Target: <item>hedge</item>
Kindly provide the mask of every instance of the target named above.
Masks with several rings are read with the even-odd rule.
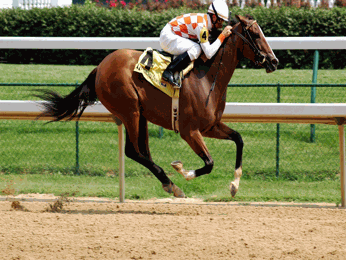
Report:
[[[158,37],[161,29],[170,19],[181,14],[191,12],[205,12],[205,10],[195,10],[187,8],[179,8],[155,12],[120,9],[110,9],[93,6],[72,5],[72,7],[23,10],[19,9],[0,9],[0,36],[18,36],[85,37]],[[267,37],[298,36],[346,36],[346,8],[320,9],[313,9],[285,7],[272,9],[259,7],[240,9],[234,6],[231,13],[240,15],[251,14],[258,21]],[[97,65],[111,50],[0,50],[0,56],[5,62],[12,63],[68,64],[91,65]],[[274,52],[280,61],[280,68],[286,67],[297,68],[311,68],[313,51],[301,50],[303,51],[278,50]],[[346,50],[320,51],[320,68],[345,68]],[[250,62],[242,61],[241,66],[253,66]]]

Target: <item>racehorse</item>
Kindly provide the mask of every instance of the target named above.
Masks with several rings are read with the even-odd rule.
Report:
[[[203,55],[195,61],[195,65],[192,71],[184,78],[180,92],[179,107],[179,127],[180,135],[203,161],[205,165],[201,168],[196,170],[185,170],[179,160],[171,164],[187,181],[212,172],[214,162],[202,137],[232,140],[236,145],[235,179],[230,185],[231,194],[233,198],[238,190],[242,169],[243,140],[240,134],[220,121],[225,107],[227,86],[240,59],[244,57],[265,68],[267,73],[275,71],[278,65],[278,60],[267,42],[259,25],[252,17],[236,15],[238,21],[233,27],[231,35],[225,39],[223,44],[211,60],[207,60]],[[135,66],[142,52],[128,49],[120,49],[110,54],[93,70],[82,84],[68,95],[62,96],[55,92],[46,90],[37,96],[49,102],[45,102],[45,109],[41,115],[53,117],[52,121],[69,120],[80,117],[87,106],[93,104],[98,99],[114,116],[122,121],[126,130],[126,139],[125,152],[126,156],[146,167],[153,173],[162,184],[163,189],[177,197],[185,197],[184,192],[168,178],[163,169],[153,162],[149,149],[148,136],[148,121],[167,129],[172,130],[171,98],[154,87],[144,79],[142,75],[134,71]]]

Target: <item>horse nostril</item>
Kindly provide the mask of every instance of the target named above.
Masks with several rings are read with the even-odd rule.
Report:
[[[273,59],[272,62],[272,64],[276,66],[277,65],[279,64],[279,60],[277,59]]]

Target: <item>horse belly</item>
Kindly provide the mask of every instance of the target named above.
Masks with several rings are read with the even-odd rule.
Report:
[[[136,86],[139,97],[142,115],[150,122],[157,125],[161,126],[167,129],[172,129],[171,120],[171,115],[172,99],[164,93],[159,90],[155,88],[149,83],[145,84],[146,83],[141,82],[141,84],[136,83]]]

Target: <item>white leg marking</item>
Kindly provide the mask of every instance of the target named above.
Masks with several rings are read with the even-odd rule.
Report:
[[[234,177],[235,175],[235,179],[230,185],[230,189],[232,197],[234,197],[237,192],[239,188],[240,179],[242,175],[242,167],[239,167],[239,168],[235,170]]]
[[[196,176],[195,172],[194,170],[186,171],[183,167],[183,165],[181,161],[175,161],[171,163],[172,167],[178,172],[187,180],[191,180],[195,178]]]

